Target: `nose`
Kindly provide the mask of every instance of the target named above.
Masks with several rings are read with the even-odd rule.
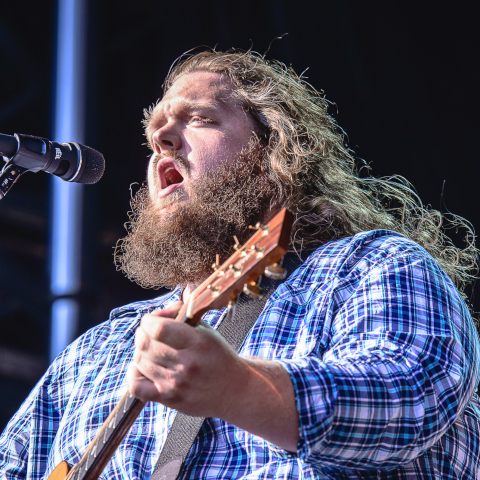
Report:
[[[182,141],[180,136],[175,130],[175,126],[167,124],[162,127],[156,130],[152,136],[155,153],[161,153],[169,150],[173,150],[177,151],[181,149],[182,145]]]

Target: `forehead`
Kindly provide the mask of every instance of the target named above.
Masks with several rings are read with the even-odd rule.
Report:
[[[225,76],[218,73],[203,71],[195,71],[184,75],[175,81],[166,93],[157,107],[161,110],[166,109],[177,104],[190,103],[196,103],[200,104],[205,103],[217,103],[221,105],[225,105],[233,102],[231,95],[234,87],[231,81]]]

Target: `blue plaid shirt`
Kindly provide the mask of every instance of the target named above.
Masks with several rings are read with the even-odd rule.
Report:
[[[279,478],[284,479],[480,479],[480,405],[474,391],[479,379],[479,343],[474,324],[462,298],[435,261],[417,244],[391,232],[372,231],[326,244],[315,251],[301,267],[274,292],[241,349],[241,355],[269,358],[282,363],[291,375],[299,417],[300,439],[296,456],[216,418],[206,420],[181,473],[182,478],[235,479]],[[162,297],[113,310],[109,321],[90,330],[59,355],[6,428],[0,440],[0,478],[44,479],[62,459],[75,464],[125,390],[125,371],[132,359],[134,332],[143,313],[167,306],[180,297],[179,288]],[[105,479],[149,479],[176,412],[159,404],[148,403],[103,473]],[[218,325],[224,311],[210,311],[203,319],[213,327]]]

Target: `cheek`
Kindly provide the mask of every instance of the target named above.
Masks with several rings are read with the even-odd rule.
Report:
[[[248,140],[244,142],[232,135],[231,136],[225,135],[220,138],[217,138],[213,141],[209,142],[205,142],[198,148],[198,170],[203,171],[230,162],[239,154],[242,149],[248,142]]]
[[[251,135],[251,129],[246,125],[241,125],[233,132],[226,132],[212,131],[207,134],[200,137],[192,137],[185,140],[187,157],[190,162],[191,170],[191,175],[200,175],[217,166],[233,160],[248,143]]]
[[[227,151],[225,143],[221,141],[218,137],[204,138],[192,145],[189,153],[187,157],[190,163],[190,175],[194,177],[205,173],[205,172],[219,164],[223,163],[226,156]]]
[[[228,158],[232,158],[238,155],[248,144],[253,134],[253,131],[248,124],[244,124],[239,126],[236,130],[227,134],[223,140],[222,144],[225,154]]]

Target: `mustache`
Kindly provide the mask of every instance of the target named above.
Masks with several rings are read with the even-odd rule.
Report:
[[[179,154],[174,150],[169,150],[167,151],[153,154],[151,158],[151,162],[153,162],[153,166],[156,171],[158,162],[165,158],[169,158],[173,160],[176,165],[178,166],[182,173],[190,174],[191,166],[189,161],[183,156]]]

